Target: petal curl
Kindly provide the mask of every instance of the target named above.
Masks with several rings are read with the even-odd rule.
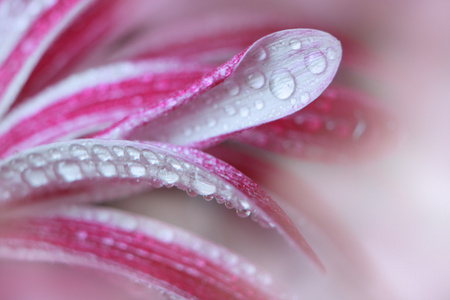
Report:
[[[101,133],[96,137],[109,138],[121,138],[143,140],[155,140],[169,143],[202,147],[215,142],[233,132],[256,126],[283,117],[301,109],[319,96],[332,80],[340,63],[341,53],[340,43],[330,35],[320,31],[301,29],[294,29],[278,32],[264,37],[220,67],[174,97],[167,99],[164,106],[149,107],[130,116]]]
[[[318,267],[323,268],[319,259],[293,223],[279,205],[249,178],[229,165],[200,151],[191,148],[163,144],[93,139],[86,139],[46,145],[25,151],[7,158],[0,162],[0,174],[2,178],[0,185],[0,204],[11,207],[30,202],[39,202],[53,200],[65,200],[90,202],[110,200],[119,197],[124,197],[150,187],[175,186],[191,195],[202,195],[207,200],[216,199],[218,203],[223,204],[228,208],[234,208],[240,217],[250,217],[262,226],[276,229],[290,243],[303,251]]]
[[[88,267],[127,277],[134,281],[168,294],[187,299],[281,299],[269,275],[235,254],[175,227],[154,220],[103,208],[65,206],[54,209],[34,210],[32,214],[21,214],[1,220],[0,241],[0,258],[66,263]]]

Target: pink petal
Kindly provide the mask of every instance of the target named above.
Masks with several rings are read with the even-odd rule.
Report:
[[[193,146],[205,146],[231,133],[274,120],[298,111],[319,96],[332,80],[337,70],[341,56],[340,42],[328,34],[316,30],[294,29],[279,32],[269,35],[256,42],[247,50],[238,55],[176,96],[167,99],[163,105],[146,108],[128,117],[97,136],[104,138],[146,139]]]
[[[47,145],[25,151],[7,158],[0,162],[0,174],[3,178],[0,184],[0,203],[5,206],[16,206],[26,202],[38,202],[54,200],[66,200],[87,202],[111,200],[120,197],[124,197],[150,187],[175,186],[191,195],[202,195],[207,201],[216,198],[218,203],[223,203],[229,208],[234,208],[241,217],[250,216],[262,226],[274,228],[292,244],[305,252],[313,262],[322,267],[319,260],[292,222],[281,208],[261,189],[249,178],[225,163],[198,150],[183,147],[151,143],[87,139]]]
[[[9,155],[15,151],[21,150],[44,143],[71,137],[77,137],[100,130],[138,110],[142,105],[154,105],[160,102],[167,95],[184,88],[202,76],[209,68],[194,65],[171,60],[153,60],[137,62],[124,62],[89,70],[80,74],[76,74],[54,86],[50,87],[14,110],[0,122],[0,138],[3,142],[0,146],[0,157]]]
[[[74,206],[36,211],[31,215],[22,215],[3,219],[0,234],[0,258],[55,262],[88,267],[127,277],[134,281],[168,294],[190,299],[280,299],[270,277],[237,255],[177,228],[149,219],[107,209]]]
[[[0,3],[0,12],[3,16],[0,25],[0,31],[2,35],[2,46],[0,50],[0,115],[4,114],[12,103],[35,66],[44,52],[58,35],[68,24],[90,4],[94,0],[67,0],[49,1],[43,0],[35,1],[11,0],[5,0]]]
[[[387,145],[394,145],[393,141],[398,140],[398,130],[395,119],[382,104],[359,92],[337,86],[332,86],[327,89],[318,99],[299,112],[267,124],[238,133],[232,138],[238,141],[267,150],[308,159],[331,161],[341,160],[354,160],[376,154],[385,149]]]

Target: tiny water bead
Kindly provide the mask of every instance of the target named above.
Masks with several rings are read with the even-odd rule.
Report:
[[[291,39],[289,43],[290,48],[294,50],[299,50],[301,47],[301,41],[298,39]]]
[[[73,182],[79,180],[81,180],[83,177],[80,166],[76,162],[66,161],[62,160],[64,161],[59,162],[56,167],[56,172],[61,176],[64,181],[69,182]]]
[[[247,76],[247,83],[251,89],[258,89],[262,87],[265,83],[265,75],[258,71],[256,71]]]
[[[304,59],[306,68],[313,74],[320,74],[324,72],[326,70],[327,66],[327,60],[325,56],[321,51],[317,50],[313,50],[305,55]]]
[[[279,99],[284,100],[289,98],[294,92],[296,84],[295,85],[295,80],[291,73],[286,69],[282,69],[273,72],[270,78],[269,83],[269,88],[272,94]]]
[[[227,89],[229,96],[235,96],[239,94],[240,89],[238,85],[234,83],[230,82],[228,83],[227,84],[226,89]]]
[[[240,108],[239,111],[239,112],[242,117],[246,117],[249,116],[250,111],[248,107],[244,106]]]
[[[255,101],[254,105],[257,110],[262,110],[264,107],[264,102],[261,100],[259,99]]]

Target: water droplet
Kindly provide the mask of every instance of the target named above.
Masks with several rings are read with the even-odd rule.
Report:
[[[56,149],[51,149],[47,152],[49,152],[49,156],[51,160],[60,160],[62,157],[62,152],[60,150]]]
[[[316,51],[312,51],[306,54],[304,59],[306,67],[311,73],[315,74],[319,74],[323,72],[324,72],[327,67],[327,60],[325,56],[321,51],[317,50]]]
[[[214,81],[212,77],[208,76],[209,77],[205,77],[203,80],[203,84],[207,86],[210,86],[213,82]]]
[[[191,189],[187,189],[186,192],[189,197],[195,197],[199,194],[197,192]]]
[[[112,160],[113,158],[111,153],[108,148],[105,147],[100,145],[95,145],[92,147],[92,151],[95,156],[102,161]]]
[[[229,96],[235,96],[239,94],[239,90],[240,90],[238,85],[232,82],[228,82],[227,84],[226,82],[226,88],[228,92]]]
[[[62,161],[57,164],[56,168],[56,172],[61,176],[64,181],[69,182],[73,182],[79,180],[81,180],[83,177],[80,166],[77,163],[68,161]]]
[[[168,184],[172,184],[178,181],[179,177],[179,176],[177,173],[170,171],[165,168],[164,168],[160,170],[158,174],[158,178],[159,178],[163,181]]]
[[[249,115],[250,111],[248,107],[244,106],[240,108],[239,112],[242,117],[247,117]]]
[[[121,158],[125,156],[125,154],[123,148],[117,146],[113,146],[112,149],[115,155],[119,158]]]
[[[132,163],[125,166],[126,171],[127,169],[128,174],[134,177],[141,177],[145,176],[146,172],[146,167],[139,163]]]
[[[212,195],[207,195],[203,196],[203,197],[205,201],[210,201],[214,199],[214,196]]]
[[[70,146],[69,151],[72,157],[73,157],[79,160],[85,160],[89,158],[90,158],[90,156],[87,149],[83,146],[81,145],[75,144]]]
[[[226,201],[225,203],[225,207],[228,209],[233,209],[234,207],[233,203],[230,201]]]
[[[308,93],[304,93],[300,95],[300,99],[299,99],[301,104],[303,105],[307,105],[310,99],[310,97]]]
[[[27,157],[27,159],[30,164],[31,165],[35,167],[40,167],[44,166],[47,162],[43,156],[39,154],[29,154]]]
[[[251,89],[258,89],[262,87],[263,86],[265,82],[265,78],[263,74],[261,72],[257,71],[253,72],[255,73],[250,74],[247,78],[247,83]]]
[[[228,105],[224,107],[225,112],[229,115],[231,116],[236,114],[236,110],[235,107],[231,106],[232,105]]]
[[[178,171],[182,171],[183,169],[183,168],[180,162],[176,159],[172,157],[168,157],[166,161],[176,170]]]
[[[240,209],[236,210],[237,215],[242,218],[246,218],[246,217],[250,216],[251,212],[250,210],[246,209]]]
[[[18,172],[23,172],[28,166],[28,164],[22,159],[15,159],[10,162],[10,165],[12,169]]]
[[[266,51],[262,48],[257,48],[259,49],[255,49],[255,57],[257,61],[263,61],[267,56],[267,55]]]
[[[140,156],[140,151],[137,149],[133,147],[127,146],[125,149],[125,151],[129,157],[133,160],[139,160]]]
[[[301,48],[301,44],[300,40],[296,39],[291,39],[289,43],[290,48],[294,50],[299,50]]]
[[[23,176],[24,179],[30,186],[35,187],[39,187],[44,185],[48,183],[49,181],[44,171],[39,169],[28,169],[24,171]]]
[[[334,60],[337,56],[337,52],[335,48],[331,47],[330,47],[326,49],[326,55],[328,59]]]
[[[155,153],[154,153],[151,151],[147,150],[143,150],[141,153],[141,155],[149,164],[154,165],[159,163],[159,160]]]
[[[216,119],[212,118],[208,118],[207,121],[207,125],[210,127],[214,127],[217,123]]]
[[[117,175],[117,170],[115,165],[110,161],[102,162],[104,161],[97,163],[97,169],[103,176],[108,177],[112,177]]]
[[[166,243],[170,243],[174,240],[175,236],[174,232],[171,230],[162,228],[157,231],[155,237],[159,240]]]
[[[262,110],[264,107],[264,103],[263,101],[258,99],[259,100],[256,100],[254,104],[256,109],[258,110]]]
[[[197,193],[203,195],[210,195],[216,192],[216,186],[213,184],[209,182],[209,180],[200,175],[196,173],[195,179],[193,183],[193,186]]]
[[[289,98],[293,93],[295,89],[295,81],[293,75],[289,71],[285,69],[281,69],[273,72],[269,81],[269,88],[272,94],[279,99],[283,100]]]

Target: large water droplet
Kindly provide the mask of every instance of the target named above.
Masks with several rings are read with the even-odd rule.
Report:
[[[142,156],[149,164],[154,165],[159,163],[159,160],[155,153],[152,152],[148,150],[143,150],[141,153]]]
[[[31,165],[35,167],[41,167],[45,165],[47,163],[45,159],[42,155],[38,154],[29,154],[27,157],[27,159],[30,164]]]
[[[260,72],[259,71],[255,71],[247,77],[247,84],[253,89],[257,89],[261,88],[264,84],[265,83],[265,79],[264,75]]]
[[[92,147],[92,151],[95,156],[99,159],[103,161],[112,160],[113,158],[111,153],[108,148],[105,147],[100,145],[95,145]]]
[[[102,162],[104,161],[97,163],[97,169],[103,176],[108,177],[112,177],[117,175],[117,171],[116,167],[112,162],[108,161]]]
[[[134,177],[141,177],[145,176],[146,172],[146,167],[139,163],[132,163],[128,165],[126,165],[126,169],[129,175],[133,176]]]
[[[197,174],[196,173],[195,179],[193,183],[193,186],[195,190],[198,194],[205,195],[210,195],[216,192],[216,186],[210,182],[205,178],[204,177]]]
[[[159,171],[158,176],[161,180],[168,184],[172,184],[178,181],[179,177],[179,176],[177,173],[170,171],[165,168],[164,168]]]
[[[72,182],[77,180],[81,180],[83,177],[80,166],[77,163],[73,162],[63,161],[59,163],[58,163],[56,167],[56,172],[67,182]]]
[[[137,149],[133,147],[127,146],[125,149],[125,151],[131,159],[136,160],[138,160],[140,157],[140,151]]]
[[[327,60],[325,56],[321,51],[317,50],[310,52],[306,54],[304,59],[306,67],[311,73],[315,74],[319,74],[323,72],[324,72],[327,67]]]
[[[280,70],[273,72],[269,81],[269,88],[272,94],[279,99],[283,100],[289,98],[293,93],[295,89],[295,80],[291,73],[285,69]]]
[[[24,179],[30,186],[35,187],[39,187],[44,185],[48,183],[48,179],[44,171],[39,169],[28,169],[24,171],[23,176]]]
[[[79,160],[84,160],[89,158],[90,156],[87,149],[83,146],[81,145],[75,144],[70,146],[69,151],[72,157],[73,157]]]
[[[246,218],[246,217],[250,216],[251,212],[250,210],[246,209],[240,209],[236,210],[237,215],[242,218]]]
[[[299,50],[301,48],[301,44],[300,40],[296,39],[291,39],[289,43],[290,48],[294,50]]]

